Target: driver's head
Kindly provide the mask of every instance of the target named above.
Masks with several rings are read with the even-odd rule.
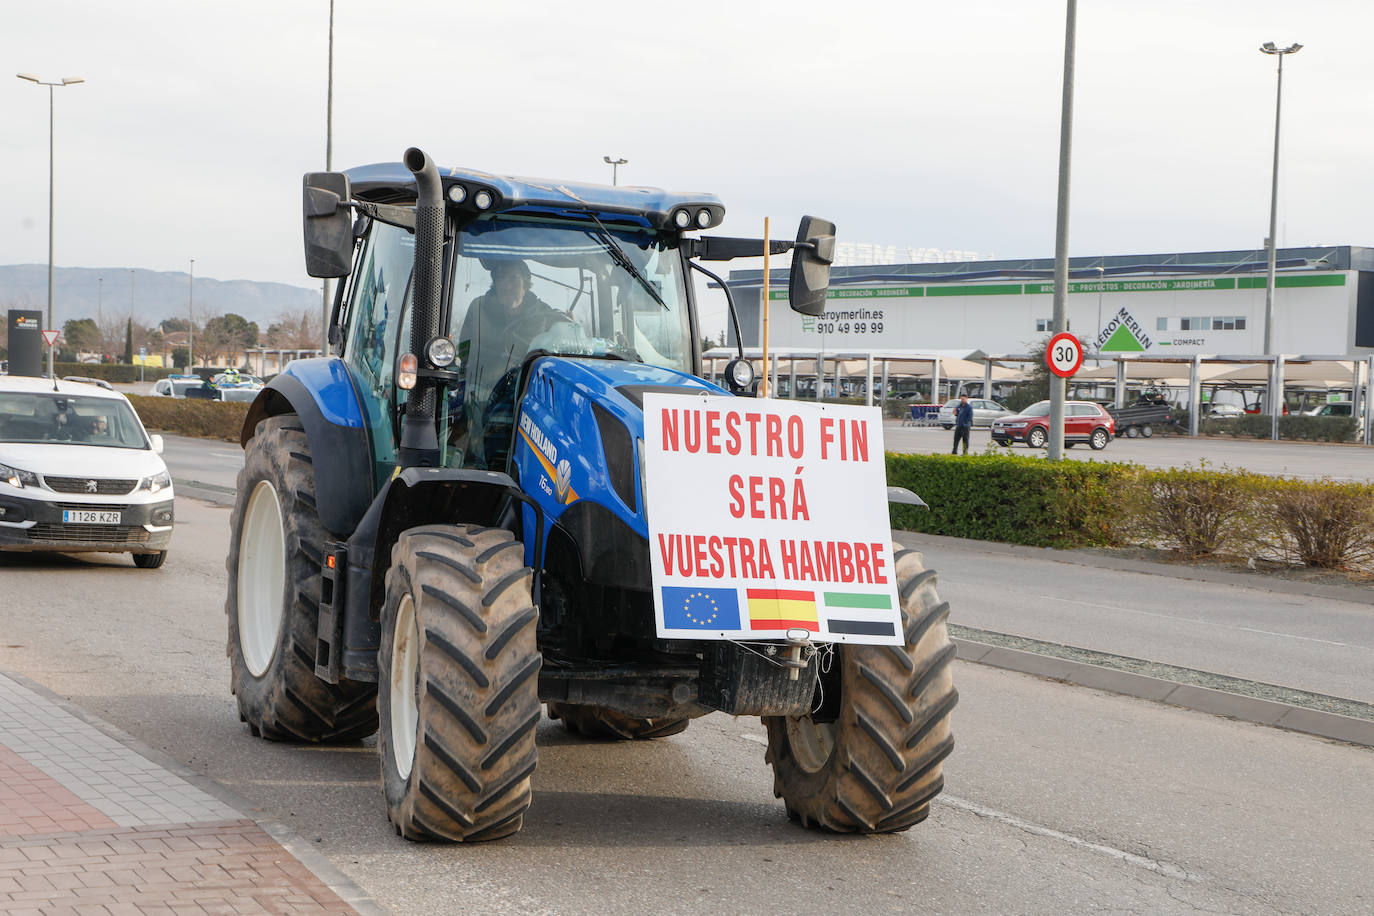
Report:
[[[505,308],[513,310],[522,303],[530,283],[530,270],[523,260],[497,261],[490,269],[493,293],[497,302]]]

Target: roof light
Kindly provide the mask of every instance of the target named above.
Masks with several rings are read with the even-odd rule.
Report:
[[[449,200],[455,204],[459,204],[463,203],[467,196],[466,188],[460,184],[454,184],[449,187],[447,194]]]
[[[493,194],[489,191],[484,189],[477,192],[474,196],[473,200],[476,207],[480,210],[485,210],[490,208],[494,201]]]
[[[698,211],[696,215],[696,222],[698,227],[702,229],[708,228],[711,224],[712,220],[712,213],[707,209],[703,208]]]
[[[678,209],[673,215],[674,222],[677,227],[684,230],[690,227],[691,223],[691,215],[687,209]]]

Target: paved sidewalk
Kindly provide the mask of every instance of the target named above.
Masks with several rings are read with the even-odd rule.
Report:
[[[307,849],[287,850],[297,842],[283,827],[259,823],[192,782],[206,782],[193,774],[181,775],[112,729],[100,728],[19,680],[0,674],[0,912],[10,916],[73,914],[125,914],[372,913],[380,910],[320,856]]]

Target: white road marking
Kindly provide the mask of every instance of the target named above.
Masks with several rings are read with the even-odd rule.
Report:
[[[1041,595],[1036,597],[1042,600],[1055,601],[1095,608],[1106,608],[1158,618],[1259,634],[1306,641],[1347,648],[1367,648],[1352,644],[1286,633],[1200,620],[1192,618],[1147,611],[1134,608],[1097,602],[1082,601],[1054,596]]]
[[[1134,854],[1027,821],[1010,814],[986,807],[957,797],[944,793],[936,797],[935,802],[1003,823],[1038,836],[1057,840],[1081,849],[1112,857],[1127,863],[1171,877],[1194,882],[1202,880],[1201,876],[1191,873],[1180,867],[1170,863]],[[751,733],[742,733],[735,736],[744,740],[768,746],[766,737]]]
[[[1191,873],[1174,864],[1134,854],[1030,822],[1006,813],[991,809],[946,793],[938,796],[934,801],[981,817],[998,821],[1035,835],[1057,840],[1078,848],[1108,856],[1167,876],[1192,882],[1202,881],[1202,876]]]

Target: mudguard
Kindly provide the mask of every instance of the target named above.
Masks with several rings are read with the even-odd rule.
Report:
[[[346,537],[357,525],[373,500],[373,474],[369,436],[360,402],[346,364],[336,356],[292,361],[282,373],[273,378],[251,404],[241,432],[240,442],[245,448],[260,422],[270,417],[294,412],[300,419],[311,446],[319,517],[326,530]]]

